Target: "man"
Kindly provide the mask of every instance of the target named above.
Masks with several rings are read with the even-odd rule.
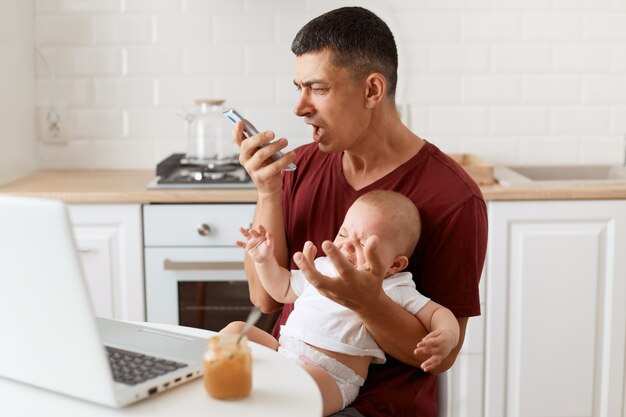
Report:
[[[240,148],[240,161],[254,180],[258,193],[255,225],[262,224],[275,237],[275,254],[281,265],[289,269],[301,269],[311,283],[326,297],[353,310],[362,320],[376,341],[390,357],[386,365],[372,365],[365,385],[354,403],[337,416],[435,416],[437,412],[435,376],[452,366],[463,343],[468,318],[480,314],[478,287],[486,250],[487,230],[486,207],[479,189],[460,167],[433,145],[415,135],[400,120],[394,102],[397,73],[397,52],[393,36],[386,24],[371,12],[358,6],[334,10],[315,18],[301,29],[292,43],[292,50],[296,56],[294,84],[301,94],[294,111],[313,127],[313,143],[298,148],[277,161],[268,158],[288,144],[284,137],[262,148],[274,138],[273,132],[264,132],[244,141],[240,122],[234,129],[233,136]],[[373,189],[390,189],[404,194],[416,204],[422,214],[422,237],[411,259],[409,269],[420,292],[453,311],[458,320],[461,332],[458,345],[441,365],[427,374],[418,368],[425,357],[415,357],[414,347],[428,333],[418,320],[392,301],[382,290],[383,270],[375,243],[366,241],[364,251],[369,267],[355,270],[328,239],[336,235],[348,207],[361,195]],[[247,257],[246,268],[252,302],[267,313],[280,307],[262,288],[251,262]],[[315,270],[310,252],[300,253],[306,240],[310,240],[331,259],[340,276],[331,280]],[[274,332],[276,337],[292,308],[286,304]],[[282,169],[293,161],[298,166],[295,171],[282,173]]]

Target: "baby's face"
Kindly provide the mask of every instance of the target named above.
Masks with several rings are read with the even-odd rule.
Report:
[[[381,216],[379,211],[366,204],[360,203],[355,203],[348,211],[337,235],[334,242],[346,259],[356,267],[361,267],[365,262],[363,251],[366,240],[371,236],[375,235],[379,238],[378,252],[384,263],[389,268],[393,264],[396,257],[400,252],[394,243],[393,237],[389,236],[389,229],[385,223],[385,219]]]

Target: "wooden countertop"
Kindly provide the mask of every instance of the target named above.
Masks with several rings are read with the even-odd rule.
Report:
[[[0,193],[4,193],[16,195],[59,199],[67,203],[201,203],[224,202],[256,202],[256,189],[147,189],[146,185],[154,179],[154,171],[108,170],[87,171],[83,170],[75,171],[40,171],[26,177],[0,187]]]
[[[256,202],[256,189],[147,189],[146,185],[154,179],[154,170],[103,170],[91,171],[79,170],[67,171],[40,171],[19,180],[0,186],[0,193],[25,196],[55,198],[68,203],[183,203]],[[554,187],[502,187],[498,185],[480,187],[486,200],[552,200],[575,199],[626,199],[626,185]]]

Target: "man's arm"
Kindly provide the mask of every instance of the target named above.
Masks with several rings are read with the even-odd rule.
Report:
[[[288,259],[282,207],[282,180],[281,175],[282,169],[292,162],[295,156],[293,152],[289,152],[277,161],[270,160],[272,154],[282,149],[287,145],[287,141],[283,138],[268,144],[275,136],[270,132],[264,132],[246,139],[243,133],[243,123],[237,122],[232,133],[233,139],[240,149],[239,160],[253,180],[257,189],[257,202],[254,220],[255,227],[261,224],[274,236],[275,242],[274,253],[279,264],[288,269]],[[244,267],[248,281],[251,302],[263,312],[268,313],[280,308],[281,304],[276,301],[265,291],[260,282],[252,259],[247,254],[244,259]],[[269,145],[261,148],[265,144]]]

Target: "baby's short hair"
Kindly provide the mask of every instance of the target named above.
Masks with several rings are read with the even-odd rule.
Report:
[[[411,256],[417,245],[421,232],[421,221],[419,211],[411,199],[400,193],[388,190],[374,190],[360,196],[355,202],[367,204],[377,209],[381,216],[385,216],[388,220],[389,226],[397,237],[404,240],[402,247],[404,248],[402,255]]]

